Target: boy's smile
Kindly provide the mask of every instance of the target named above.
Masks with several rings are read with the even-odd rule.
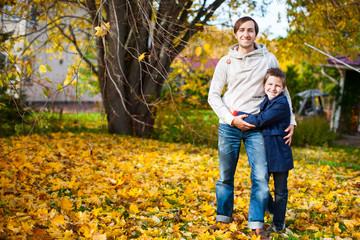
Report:
[[[269,76],[266,82],[264,87],[265,91],[265,93],[268,97],[270,101],[271,100],[277,96],[282,92],[284,91],[285,87],[283,82],[281,78],[273,76]]]

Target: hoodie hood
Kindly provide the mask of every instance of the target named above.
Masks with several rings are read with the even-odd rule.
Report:
[[[237,44],[233,45],[230,47],[228,55],[231,57],[233,57],[239,59],[243,59],[244,57],[258,55],[263,55],[263,56],[268,53],[268,50],[267,50],[265,45],[264,44],[260,44],[254,43],[256,49],[245,55],[243,55],[237,51],[239,45]]]

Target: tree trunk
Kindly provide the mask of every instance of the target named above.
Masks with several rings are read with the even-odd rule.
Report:
[[[185,47],[188,41],[201,27],[196,26],[200,21],[203,25],[208,21],[215,11],[225,0],[216,0],[208,6],[203,5],[191,23],[187,22],[190,8],[194,0],[163,0],[155,2],[148,0],[109,0],[104,2],[104,7],[106,19],[101,19],[99,12],[94,0],[86,0],[92,18],[94,27],[100,26],[102,21],[111,23],[107,35],[97,40],[98,75],[103,102],[107,116],[109,133],[135,135],[141,137],[146,137],[153,131],[156,113],[156,104],[159,100],[164,82],[168,75],[171,63],[174,59]],[[141,54],[146,54],[145,58],[140,59]]]

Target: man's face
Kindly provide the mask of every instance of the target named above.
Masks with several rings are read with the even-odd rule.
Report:
[[[235,36],[239,43],[239,46],[245,49],[252,48],[255,40],[256,38],[255,25],[253,21],[250,20],[245,22],[241,25],[240,26],[238,30],[235,34]]]
[[[268,97],[270,101],[271,100],[277,96],[282,92],[284,91],[284,85],[282,79],[278,77],[273,76],[269,76],[266,82],[265,81],[264,91],[265,89],[265,93]]]

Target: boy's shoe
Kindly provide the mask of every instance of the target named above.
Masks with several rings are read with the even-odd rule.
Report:
[[[259,229],[253,229],[251,232],[251,238],[254,234],[257,238],[258,237],[260,236],[260,240],[269,240],[269,239],[266,235],[263,229],[261,228],[257,228]]]
[[[272,222],[270,226],[266,229],[266,233],[269,234],[273,232],[277,233],[278,232],[283,231],[285,228],[285,222],[282,229],[280,230],[277,229],[273,222]]]

